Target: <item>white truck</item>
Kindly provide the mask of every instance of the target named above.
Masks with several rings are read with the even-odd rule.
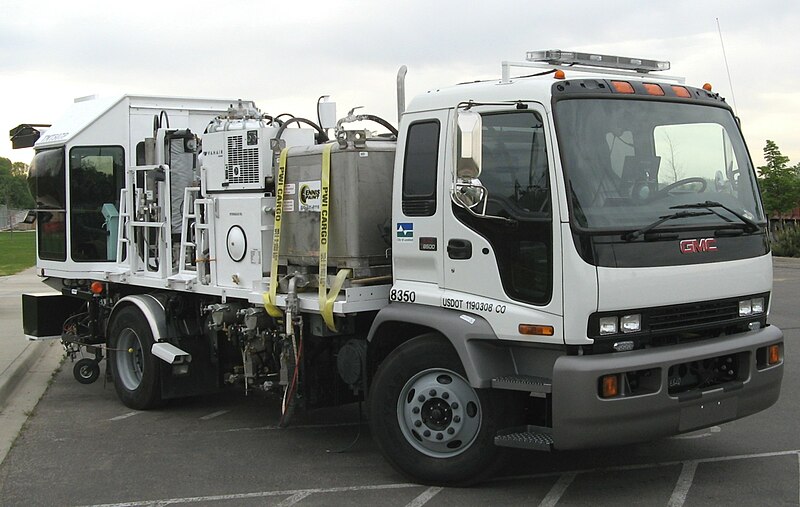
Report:
[[[251,101],[126,96],[115,100],[82,100],[48,130],[23,125],[11,132],[16,145],[36,145],[28,182],[37,202],[37,271],[60,295],[23,295],[25,334],[31,339],[58,336],[75,362],[75,377],[86,384],[98,379],[103,358],[122,403],[134,409],[151,409],[173,398],[213,392],[232,383],[281,395],[283,425],[295,410],[367,401],[372,435],[387,461],[412,480],[437,484],[466,484],[490,474],[504,447],[544,450],[575,449],[646,441],[715,425],[764,410],[778,400],[783,372],[783,334],[767,322],[773,280],[770,247],[754,171],[736,116],[720,95],[653,72],[669,69],[669,62],[562,51],[535,51],[520,63],[503,62],[501,79],[434,89],[404,104],[404,66],[398,75],[399,128],[376,116],[350,114],[336,122],[333,102],[317,101],[318,121],[260,112]],[[512,69],[532,67],[534,74],[512,78]],[[377,136],[364,125],[381,125],[390,132]]]

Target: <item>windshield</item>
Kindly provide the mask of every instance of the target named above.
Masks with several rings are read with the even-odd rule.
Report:
[[[727,109],[700,105],[625,99],[574,99],[557,101],[555,112],[564,172],[569,184],[573,223],[584,229],[623,231],[647,226],[686,205],[712,201],[723,206],[719,213],[685,213],[666,223],[661,227],[712,226],[726,225],[736,220],[735,213],[761,224],[763,219],[752,167],[734,118]]]

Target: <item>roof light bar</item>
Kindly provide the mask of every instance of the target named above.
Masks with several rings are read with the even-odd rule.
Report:
[[[631,70],[641,73],[645,73],[653,71],[665,71],[670,69],[670,62],[610,55],[605,55],[570,51],[554,50],[542,50],[538,51],[527,51],[526,60],[530,62],[541,62],[556,65],[578,65],[614,69]]]

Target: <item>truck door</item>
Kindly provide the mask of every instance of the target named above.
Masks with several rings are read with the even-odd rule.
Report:
[[[398,165],[395,169],[392,244],[392,254],[396,286],[405,297],[392,297],[396,300],[409,299],[413,293],[414,302],[438,305],[443,279],[442,257],[444,247],[441,243],[444,209],[449,207],[449,198],[443,199],[445,185],[440,170],[445,165],[449,111],[429,111],[418,113],[408,113],[403,117],[397,149],[403,156],[398,158]]]
[[[486,217],[477,217],[449,200],[445,203],[447,210],[444,219],[444,267],[445,299],[453,306],[486,317],[500,338],[520,339],[519,324],[552,326],[553,335],[536,337],[540,341],[561,342],[561,288],[560,235],[553,218],[553,204],[556,194],[551,183],[552,152],[547,141],[547,116],[543,107],[533,103],[526,109],[511,109],[482,112],[482,170],[479,180],[486,190]],[[482,209],[483,201],[475,209]]]

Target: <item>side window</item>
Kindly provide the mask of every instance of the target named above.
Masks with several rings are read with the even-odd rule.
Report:
[[[483,115],[483,144],[482,151],[483,165],[480,180],[488,191],[489,199],[487,210],[490,214],[497,214],[519,219],[528,216],[550,216],[550,195],[548,166],[544,138],[544,129],[540,118],[534,112],[516,112]]]
[[[70,150],[69,159],[70,216],[71,256],[74,261],[109,261],[115,259],[116,238],[111,237],[109,224],[103,213],[103,207],[107,204],[116,208],[124,176],[124,150],[120,147],[76,147]]]
[[[402,197],[402,211],[407,216],[433,216],[436,211],[436,195],[440,126],[439,120],[432,120],[415,123],[409,126],[405,149]]]
[[[487,239],[493,247],[504,291],[513,299],[538,305],[546,305],[552,297],[553,276],[552,272],[553,260],[552,213],[545,131],[541,117],[534,111],[517,111],[482,115],[483,126],[482,169],[480,180],[488,192],[487,214],[512,218],[513,222],[509,224],[472,216],[454,203],[453,212],[458,219]]]
[[[46,260],[66,261],[66,196],[65,153],[63,147],[53,149],[37,150],[33,159],[29,173],[28,182],[30,190],[36,201],[37,213],[37,241],[39,258]]]

